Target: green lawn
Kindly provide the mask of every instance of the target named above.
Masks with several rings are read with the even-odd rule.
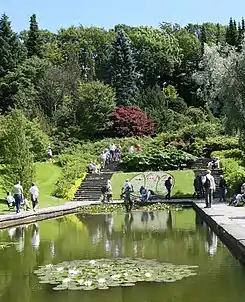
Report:
[[[170,174],[174,179],[174,186],[172,194],[172,197],[178,198],[191,197],[193,193],[194,188],[193,190],[194,172],[191,170],[179,170],[175,171],[166,171],[166,173]],[[128,173],[119,172],[114,174],[112,179],[113,195],[113,199],[116,200],[120,199],[121,190],[123,186],[126,179],[132,180],[135,176],[142,174],[138,172]],[[150,189],[155,190],[152,188],[148,187],[148,189]]]
[[[61,172],[61,168],[51,163],[37,163],[36,166],[36,183],[38,187],[40,192],[39,201],[39,207],[41,208],[58,205],[63,204],[65,201],[52,196],[52,193],[54,189],[55,184]],[[4,213],[8,212],[8,209],[5,203],[0,203],[0,213]],[[0,189],[0,199],[5,199],[7,193]],[[28,200],[30,199],[29,197]]]

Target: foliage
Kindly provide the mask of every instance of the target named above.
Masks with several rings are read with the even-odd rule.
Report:
[[[94,137],[98,133],[103,131],[107,124],[110,116],[116,104],[115,99],[115,93],[111,87],[100,82],[85,82],[79,84],[78,91],[78,96],[76,112],[76,119],[82,130],[84,134],[84,137]]]
[[[42,43],[39,31],[38,24],[36,18],[36,14],[33,14],[30,18],[30,28],[28,32],[28,35],[26,43],[26,47],[28,52],[28,57],[35,56],[41,57]]]
[[[187,116],[191,119],[193,123],[197,124],[205,122],[207,119],[207,118],[205,114],[202,109],[193,107],[189,107],[186,111],[186,116]]]
[[[129,106],[136,104],[136,98],[138,90],[137,84],[138,84],[139,75],[136,71],[136,66],[130,40],[122,29],[117,32],[117,38],[115,42],[113,42],[113,50],[111,56],[110,62],[111,76],[111,85],[115,88],[116,92],[117,105]]]
[[[229,195],[237,194],[240,193],[241,187],[241,186],[244,182],[245,178],[245,168],[242,164],[242,160],[235,157],[239,155],[239,154],[236,150],[235,154],[233,153],[227,153],[227,151],[224,151],[220,152],[216,152],[212,153],[212,156],[217,156],[220,158],[221,162],[221,167],[223,171],[229,190]],[[232,157],[227,157],[230,155]]]
[[[21,111],[16,109],[11,111],[10,115],[6,118],[6,126],[3,139],[4,145],[4,157],[6,165],[6,171],[4,177],[4,186],[6,190],[10,190],[14,184],[20,181],[24,188],[25,192],[27,192],[34,178],[34,174],[33,155],[31,151],[32,145],[28,139],[27,132],[27,120]]]
[[[138,259],[118,258],[116,259],[82,260],[60,263],[55,265],[49,264],[38,269],[35,273],[39,278],[41,283],[51,284],[55,285],[54,290],[91,290],[100,289],[105,290],[111,287],[128,286],[133,286],[138,282],[172,282],[180,280],[184,278],[196,275],[196,266],[176,265],[168,263],[161,263],[154,260]]]
[[[123,156],[122,163],[122,169],[129,171],[157,171],[161,170],[165,171],[170,170],[174,170],[186,167],[190,167],[195,158],[191,155],[183,151],[177,149],[173,147],[169,147],[167,148],[154,148],[150,149],[146,152],[138,152],[131,154],[127,154]]]
[[[153,135],[155,132],[154,126],[154,122],[138,107],[129,106],[127,107],[117,107],[112,114],[111,119],[111,126],[108,132],[109,132],[112,137],[117,137],[136,136]]]

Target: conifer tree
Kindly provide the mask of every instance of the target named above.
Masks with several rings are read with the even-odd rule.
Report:
[[[122,29],[117,32],[117,38],[115,42],[113,42],[113,49],[110,62],[111,80],[112,85],[116,91],[117,105],[129,106],[136,103],[136,98],[138,90],[137,84],[139,79],[139,75],[136,70],[136,65],[133,52],[131,45],[131,42]]]
[[[1,77],[5,76],[8,72],[13,70],[23,58],[24,56],[24,51],[22,46],[16,34],[12,31],[11,24],[8,17],[4,14],[3,14],[0,20],[0,77]]]
[[[216,25],[217,30],[216,39],[216,44],[222,43],[221,42],[221,34],[220,25],[218,22]]]
[[[242,20],[241,25],[242,23],[241,27],[243,32],[245,31],[245,22],[243,17]]]
[[[243,34],[242,28],[240,22],[238,24],[238,32],[237,43],[237,47],[240,52],[242,48],[243,37],[244,33]]]
[[[28,51],[28,56],[30,57],[35,55],[36,56],[41,57],[41,48],[42,44],[41,41],[40,34],[36,17],[36,14],[33,14],[30,18],[30,27],[28,33],[28,37],[26,42],[26,46]]]
[[[236,21],[231,18],[230,19],[229,26],[227,27],[226,34],[226,43],[230,44],[228,45],[237,46],[238,44],[238,34],[237,30]]]
[[[200,35],[201,50],[202,56],[204,52],[204,44],[207,43],[206,29],[204,23],[201,28]]]

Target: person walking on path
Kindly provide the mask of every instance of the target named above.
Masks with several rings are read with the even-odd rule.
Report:
[[[169,201],[171,197],[172,183],[172,177],[168,177],[168,178],[165,182],[165,186],[167,190],[168,193],[167,193],[166,197]]]
[[[106,186],[107,190],[107,201],[108,203],[112,201],[112,187],[111,180],[108,180],[107,183],[107,188]]]
[[[209,170],[207,170],[207,172],[206,176],[203,177],[203,180],[202,180],[205,191],[205,196],[206,208],[211,208],[212,203],[213,199],[213,195],[215,191],[216,187],[214,178],[211,174],[211,171]]]
[[[220,202],[226,202],[227,186],[226,181],[223,175],[220,175],[220,180],[219,184],[220,192]]]
[[[23,188],[20,183],[20,181],[19,181],[14,185],[13,190],[13,192],[15,201],[16,209],[16,213],[20,213],[20,210],[22,198],[23,192]]]
[[[33,183],[32,184],[32,185],[30,189],[31,200],[32,202],[33,211],[36,211],[38,204],[39,190],[37,186]]]

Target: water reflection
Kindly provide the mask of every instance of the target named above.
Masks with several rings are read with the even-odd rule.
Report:
[[[48,300],[55,302],[73,302],[81,300],[85,302],[112,302],[117,301],[138,302],[147,301],[162,302],[164,296],[164,302],[219,302],[239,302],[244,301],[245,297],[244,281],[245,273],[207,225],[197,217],[192,210],[185,211],[138,212],[116,214],[96,215],[77,215],[64,217],[60,219],[45,221],[27,226],[21,226],[4,231],[0,231],[0,241],[13,241],[17,244],[5,250],[0,250],[0,302],[36,301],[41,302]],[[108,258],[128,257],[152,259],[177,264],[198,265],[198,276],[171,284],[140,284],[133,288],[117,288],[102,292],[53,292],[50,286],[39,284],[37,279],[32,272],[40,265],[80,259]]]

